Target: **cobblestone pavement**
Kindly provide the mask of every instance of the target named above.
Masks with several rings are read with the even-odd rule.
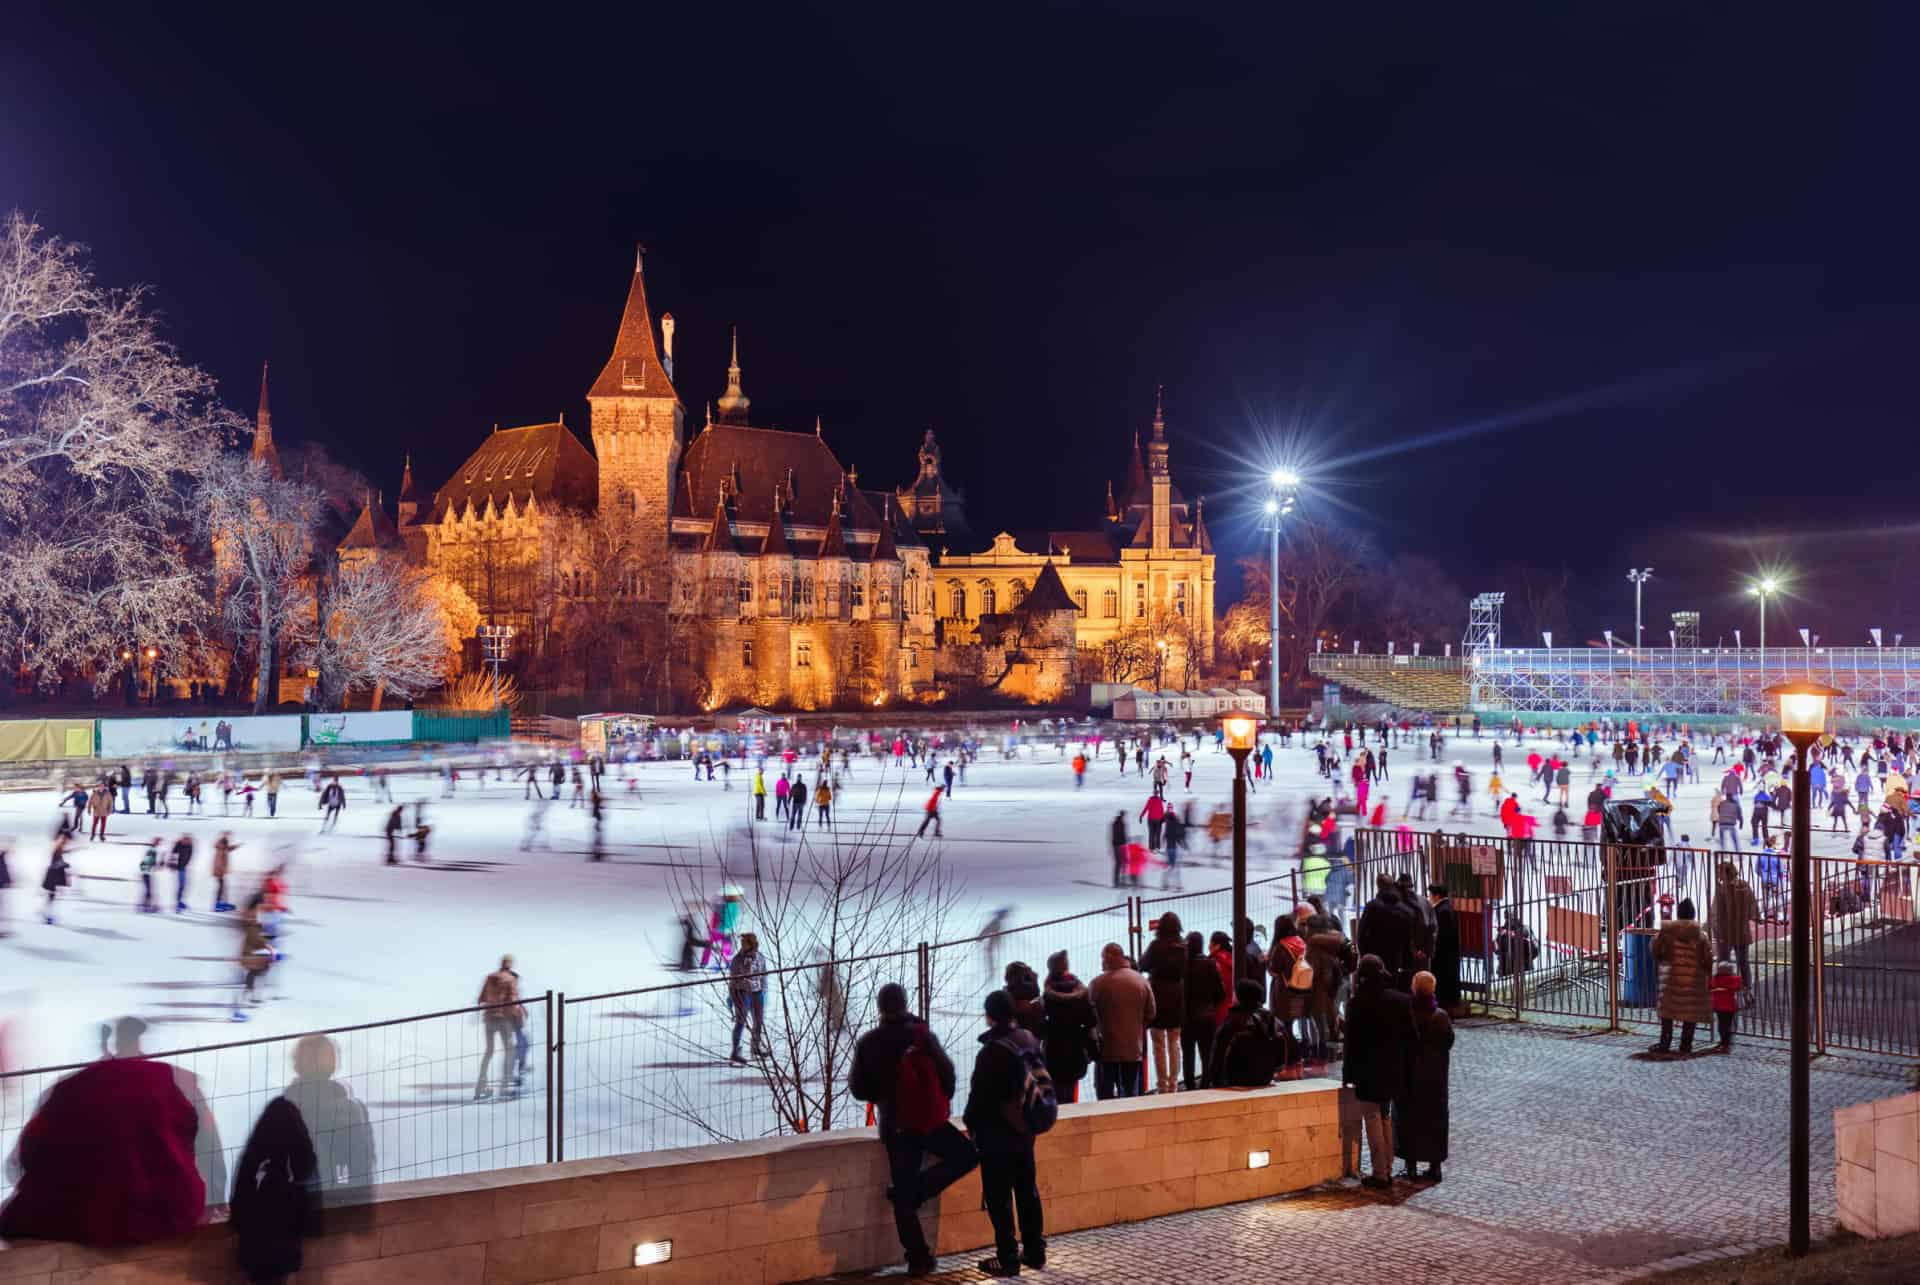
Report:
[[[1784,1046],[1750,1041],[1732,1053],[1665,1062],[1645,1060],[1646,1035],[1578,1035],[1562,1029],[1463,1022],[1452,1060],[1450,1157],[1441,1186],[1397,1184],[1391,1193],[1372,1193],[1351,1182],[1291,1195],[1053,1238],[1046,1270],[1028,1279],[1092,1284],[1144,1277],[1267,1285],[1277,1273],[1359,1271],[1424,1282],[1565,1281],[1605,1282],[1629,1279],[1676,1258],[1730,1246],[1781,1242],[1787,1233],[1788,1059]],[[1813,1074],[1812,1201],[1815,1238],[1831,1232],[1834,1218],[1832,1110],[1903,1091],[1904,1069],[1894,1062],[1830,1056],[1816,1061]],[[944,1259],[940,1281],[974,1281],[979,1254]]]

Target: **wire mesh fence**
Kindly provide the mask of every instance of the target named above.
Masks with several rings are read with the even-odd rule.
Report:
[[[256,1120],[271,1100],[284,1095],[301,1112],[316,1149],[323,1195],[337,1196],[380,1182],[446,1176],[541,1162],[548,1158],[546,1034],[552,999],[544,994],[514,1006],[474,1007],[344,1028],[167,1051],[148,1051],[141,1023],[128,1019],[102,1032],[103,1058],[149,1057],[172,1065],[177,1085],[197,1114],[196,1159],[211,1204],[227,1201],[234,1166]],[[0,1192],[10,1192],[17,1179],[20,1132],[55,1086],[95,1065],[86,1063],[0,1074],[0,1147],[7,1157]]]
[[[1353,869],[1357,900],[1371,894],[1377,878],[1406,872],[1447,885],[1462,927],[1462,981],[1469,993],[1482,981],[1487,1005],[1519,1015],[1545,1014],[1607,1024],[1651,1025],[1658,1022],[1658,964],[1652,952],[1658,928],[1688,906],[1709,937],[1716,960],[1730,960],[1743,981],[1738,1027],[1744,1034],[1783,1039],[1790,1035],[1790,859],[1772,847],[1737,846],[1739,835],[1718,849],[1641,846],[1362,829],[1356,833]],[[1920,869],[1911,862],[1812,858],[1815,1045],[1909,1056],[1920,1052],[1920,929],[1915,905]]]

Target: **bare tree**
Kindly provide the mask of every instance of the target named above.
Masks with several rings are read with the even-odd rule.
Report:
[[[314,527],[323,506],[318,490],[295,479],[276,479],[262,461],[244,456],[223,456],[212,462],[197,493],[202,525],[213,541],[215,592],[239,649],[253,653],[257,678],[254,713],[266,712],[276,698],[280,643],[290,627],[311,622],[312,596],[308,582]]]
[[[1351,531],[1308,519],[1289,524],[1281,554],[1278,592],[1282,630],[1280,651],[1284,685],[1295,688],[1303,674],[1316,637],[1335,622],[1368,567],[1369,551],[1363,538]],[[1270,571],[1267,558],[1241,559],[1245,591],[1240,603],[1249,608],[1238,623],[1243,637],[1253,633],[1247,617],[1254,610],[1264,616],[1271,609]],[[1262,643],[1269,630],[1260,630]]]
[[[37,224],[14,212],[0,226],[0,647],[46,686],[66,675],[90,670],[97,689],[112,680],[117,652],[130,642],[177,653],[190,647],[206,608],[205,587],[188,542],[190,479],[200,473],[239,420],[218,404],[210,377],[179,359],[161,337],[142,290],[113,291],[95,283],[82,247],[46,234]]]
[[[339,709],[351,694],[371,689],[376,710],[386,690],[406,698],[443,684],[449,672],[448,629],[429,574],[395,559],[372,559],[339,565],[318,584],[313,628],[302,637],[297,653],[319,674],[317,702],[327,709]]]
[[[796,842],[762,844],[752,826],[709,865],[675,865],[672,879],[678,902],[705,906],[730,884],[742,893],[742,929],[756,933],[764,962],[767,1036],[771,1054],[754,1062],[767,1088],[779,1131],[796,1133],[857,1126],[865,1112],[850,1096],[847,1084],[859,1015],[872,1011],[872,998],[883,984],[899,981],[913,989],[918,942],[940,943],[962,895],[959,878],[934,847],[896,830],[897,808],[881,799],[859,833],[810,834]],[[729,1136],[677,1081],[661,1105],[718,1138]],[[713,1007],[726,1011],[726,987],[701,988]],[[689,1042],[690,1051],[714,1052]]]

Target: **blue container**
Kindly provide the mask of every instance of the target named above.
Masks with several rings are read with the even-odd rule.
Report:
[[[1656,934],[1654,930],[1634,928],[1624,933],[1624,965],[1622,973],[1622,1005],[1629,1007],[1652,1007],[1657,1004],[1658,990],[1658,971],[1653,952],[1653,945]]]

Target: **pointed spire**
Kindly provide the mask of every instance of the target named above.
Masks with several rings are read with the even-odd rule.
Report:
[[[1151,427],[1153,432],[1147,449],[1147,462],[1150,475],[1157,479],[1169,474],[1168,458],[1169,448],[1165,433],[1165,425],[1162,392],[1157,386],[1155,411]]]
[[[1057,612],[1077,612],[1077,605],[1068,593],[1053,562],[1049,559],[1044,564],[1031,589],[1015,610],[1029,615]]]
[[[822,417],[817,414],[815,428],[816,438],[822,437],[823,431]]]
[[[724,492],[717,501],[711,525],[703,546],[705,552],[738,553],[738,547],[733,534],[731,518],[726,505]]]
[[[1137,432],[1133,435],[1133,448],[1130,461],[1127,481],[1121,503],[1125,506],[1146,502],[1148,497],[1148,487],[1145,464],[1141,449],[1139,436]]]
[[[843,534],[839,493],[835,491],[828,527],[822,539],[817,556],[821,558],[846,558],[848,553]]]
[[[787,540],[785,530],[785,498],[776,487],[773,506],[769,516],[767,532],[760,552],[764,556],[791,556],[791,548]]]
[[[751,400],[743,393],[741,385],[741,370],[738,359],[737,327],[733,329],[732,352],[728,373],[726,390],[717,401],[722,423],[733,424],[746,424]]]
[[[620,325],[609,360],[588,392],[589,398],[646,396],[678,399],[669,374],[658,353],[649,306],[647,300],[641,263],[644,247],[636,249],[636,262]]]
[[[1192,525],[1191,547],[1204,554],[1210,554],[1214,551],[1203,519],[1204,496],[1196,498],[1194,509],[1194,517]]]
[[[894,537],[891,509],[892,496],[884,493],[879,533],[872,550],[871,560],[875,562],[889,561],[897,558],[897,549]]]
[[[1156,385],[1156,401],[1154,417],[1152,422],[1153,438],[1156,442],[1165,440],[1165,428],[1163,399],[1164,385]]]
[[[283,473],[273,436],[268,384],[269,363],[263,359],[259,398],[251,454],[254,459],[263,461],[275,478],[283,477]]]

